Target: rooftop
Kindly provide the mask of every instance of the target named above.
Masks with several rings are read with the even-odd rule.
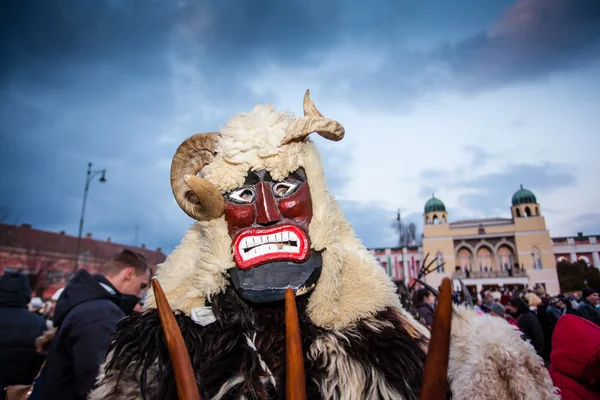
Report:
[[[471,219],[460,220],[448,224],[452,227],[477,225],[477,226],[481,225],[485,226],[496,225],[506,225],[513,224],[513,220],[510,218],[504,218],[495,217],[491,218]]]
[[[26,223],[20,226],[0,223],[0,247],[19,248],[39,252],[57,253],[75,256],[77,251],[77,237],[68,235],[63,231],[60,233],[35,229]],[[143,245],[139,247],[126,245],[112,242],[110,238],[104,241],[91,238],[91,233],[81,238],[81,254],[87,253],[93,257],[103,259],[108,259],[124,249],[128,249],[143,254],[151,265],[156,265],[165,261],[166,257],[160,248],[153,250],[148,249]]]

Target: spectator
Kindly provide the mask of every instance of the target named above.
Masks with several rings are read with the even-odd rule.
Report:
[[[13,385],[31,385],[44,360],[43,356],[36,353],[36,338],[44,333],[46,326],[45,320],[40,316],[28,310],[28,304],[31,298],[31,291],[27,277],[18,273],[5,273],[0,279],[0,391],[3,391],[5,387]]]
[[[497,302],[495,302],[491,307],[490,315],[491,313],[491,315],[505,319],[508,323],[514,326],[515,326],[518,330],[519,326],[517,322],[512,316],[505,314],[505,307],[501,304]]]
[[[566,302],[564,296],[560,295],[552,298],[547,309],[548,319],[550,329],[551,333],[554,329],[560,317],[566,313],[567,309],[565,302]]]
[[[581,301],[578,306],[576,311],[576,315],[582,318],[586,319],[590,321],[600,327],[600,310],[596,307],[600,302],[600,297],[597,291],[591,288],[587,288],[582,291]]]
[[[417,291],[417,309],[418,313],[422,316],[427,326],[430,330],[433,324],[435,311],[434,306],[436,300],[435,295],[426,288],[422,288]]]
[[[550,375],[555,386],[561,390],[561,396],[563,400],[600,400],[600,328],[589,321],[573,315],[565,315],[559,319],[555,329],[552,340],[551,364],[549,370]]]
[[[527,303],[521,297],[513,297],[505,308],[517,321],[519,328],[524,335],[524,340],[530,340],[537,353],[541,357],[543,357],[544,347],[545,344],[543,331],[539,321],[535,314],[530,310]]]
[[[115,329],[118,321],[125,316],[132,313],[135,306],[140,300],[143,290],[148,287],[151,274],[149,266],[143,255],[128,250],[124,250],[104,264],[104,275],[90,275],[86,270],[80,270],[65,288],[56,304],[53,321],[58,330],[49,350],[48,359],[40,378],[39,395],[41,400],[54,399],[86,399],[89,391],[93,388],[100,364],[104,361],[111,336]]]

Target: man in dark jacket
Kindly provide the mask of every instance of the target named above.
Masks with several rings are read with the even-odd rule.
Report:
[[[523,334],[525,340],[529,340],[535,349],[536,353],[541,357],[543,357],[545,344],[544,333],[540,323],[537,317],[529,308],[526,302],[520,297],[517,296],[512,298],[506,308],[506,309],[517,321],[520,330]]]
[[[428,329],[432,328],[435,312],[434,306],[436,299],[435,295],[426,288],[422,288],[417,291],[416,301],[417,307],[418,312],[424,320]]]
[[[582,291],[581,301],[576,311],[576,315],[600,326],[600,310],[596,307],[600,302],[600,297],[598,291],[590,288],[587,288]]]
[[[143,255],[128,250],[124,250],[107,262],[104,268],[104,275],[90,275],[86,270],[80,270],[65,288],[56,304],[53,323],[58,329],[49,351],[48,359],[40,377],[39,398],[43,400],[50,399],[70,400],[75,399],[86,399],[88,393],[94,386],[99,367],[105,358],[111,335],[114,331],[119,320],[132,312],[149,283],[151,272],[148,264]]]
[[[45,320],[40,316],[31,312],[27,308],[31,298],[31,291],[27,277],[18,273],[5,273],[0,279],[0,393],[6,386],[15,385],[28,385],[32,383],[43,363],[43,357],[36,352],[35,339],[42,335],[46,328]]]

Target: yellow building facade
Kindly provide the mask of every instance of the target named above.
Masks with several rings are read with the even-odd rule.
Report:
[[[444,203],[435,197],[428,200],[424,208],[423,252],[430,259],[435,258],[437,267],[435,272],[426,276],[427,283],[438,288],[443,278],[462,279],[467,286],[480,292],[483,288],[514,285],[532,287],[536,284],[542,284],[551,296],[560,293],[552,241],[541,208],[532,192],[522,187],[512,196],[511,218],[487,218],[450,222]]]

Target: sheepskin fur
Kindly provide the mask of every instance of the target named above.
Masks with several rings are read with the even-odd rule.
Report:
[[[410,329],[410,325],[400,313],[389,308],[338,331],[332,331],[316,327],[305,312],[308,297],[300,297],[297,301],[306,373],[308,398],[316,398],[348,400],[357,399],[417,399],[422,382],[426,338]],[[182,313],[176,316],[195,371],[202,399],[262,399],[285,398],[285,328],[285,312],[282,302],[251,307],[230,285],[224,293],[215,296],[211,307],[218,321],[205,327],[198,325]],[[134,315],[120,322],[99,380],[104,383],[91,394],[90,399],[176,399],[173,369],[169,361],[167,347],[156,309],[140,315]]]
[[[559,400],[560,398],[543,363],[531,344],[522,340],[518,330],[503,319],[486,314],[479,315],[473,310],[459,305],[455,310],[452,322],[451,344],[448,374],[454,399],[459,400],[495,399],[500,400]]]
[[[223,193],[242,186],[248,171],[266,170],[278,181],[300,167],[305,169],[313,203],[313,217],[308,230],[312,249],[322,252],[323,270],[314,291],[298,299],[309,398],[356,399],[416,399],[420,390],[422,368],[429,337],[428,330],[403,309],[395,292],[395,286],[376,260],[358,239],[327,187],[318,150],[308,138],[281,145],[293,115],[276,111],[270,106],[256,106],[252,112],[233,116],[221,130],[214,160],[199,173]],[[234,268],[232,244],[225,219],[221,218],[207,222],[196,222],[185,234],[180,244],[159,267],[156,275],[174,309],[191,357],[203,398],[282,398],[285,383],[284,374],[283,305],[250,305],[238,298],[230,283],[228,270]],[[555,399],[550,379],[530,345],[523,342],[507,323],[458,307],[453,322],[449,377],[454,397],[460,399]],[[156,313],[153,293],[149,292],[146,301],[146,313],[131,317],[120,323],[91,399],[172,398],[176,392],[168,353]],[[189,319],[192,308],[211,306],[218,321],[204,328]],[[260,309],[272,306],[265,321]]]

